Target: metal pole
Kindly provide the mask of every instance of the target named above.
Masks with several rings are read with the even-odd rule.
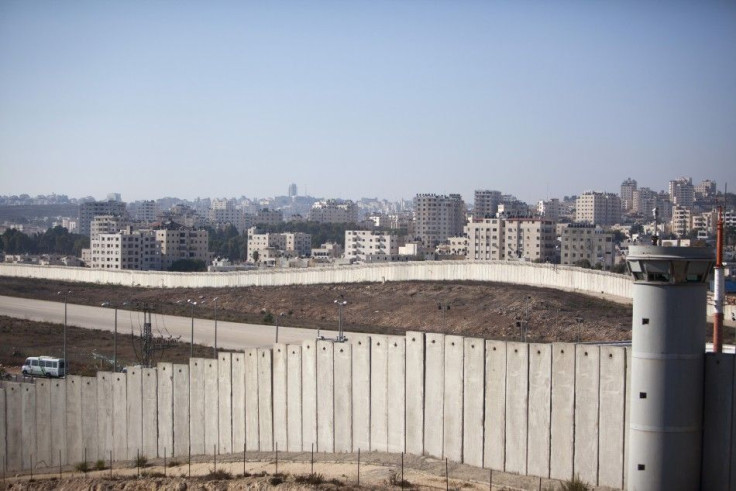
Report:
[[[191,337],[190,346],[190,358],[193,358],[193,353],[194,331],[194,321],[193,314],[194,304],[190,302],[191,312],[191,332],[190,339]]]
[[[113,358],[114,372],[117,372],[117,334],[118,308],[116,304],[114,314],[114,338],[113,342],[114,346],[114,354]]]
[[[65,293],[64,316],[64,320],[63,343],[63,355],[65,367],[64,373],[65,379],[69,369],[69,362],[67,358],[66,338],[67,336],[67,311],[68,297],[68,293],[69,292]]]
[[[214,310],[214,356],[216,359],[217,355],[217,303],[219,297],[215,297],[214,300],[214,305],[215,303]]]

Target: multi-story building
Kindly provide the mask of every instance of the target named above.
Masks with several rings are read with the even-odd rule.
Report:
[[[148,224],[156,221],[158,216],[159,211],[158,204],[152,200],[147,200],[143,201],[138,201],[128,204],[129,215],[137,221]]]
[[[706,197],[715,196],[717,192],[717,186],[715,181],[709,180],[707,179],[702,181],[697,185],[695,186],[695,190],[696,196],[701,197]]]
[[[670,200],[673,204],[673,205],[690,208],[693,206],[695,195],[695,189],[692,183],[692,179],[689,177],[681,177],[677,179],[669,181],[669,194]]]
[[[398,243],[397,236],[383,232],[370,230],[345,230],[345,259],[364,262],[373,256],[388,256],[392,257],[398,255]]]
[[[605,269],[609,269],[614,265],[615,257],[615,246],[613,240],[613,233],[605,232],[602,228],[587,224],[569,224],[561,230],[560,247],[560,263],[564,265],[574,265],[586,259],[592,267],[599,264]]]
[[[349,200],[344,201],[340,200],[328,200],[326,201],[320,201],[313,204],[309,212],[308,220],[321,223],[358,223],[359,208],[353,201]]]
[[[652,211],[657,205],[658,197],[656,192],[646,187],[634,190],[632,194],[632,211],[644,216],[651,216]]]
[[[337,243],[328,242],[323,244],[318,248],[311,248],[311,257],[318,262],[328,262],[338,258],[342,256],[343,252],[343,248]]]
[[[561,215],[561,205],[559,199],[555,198],[545,201],[539,201],[537,207],[537,213],[542,217],[546,219],[554,221],[558,221]]]
[[[288,257],[309,257],[311,254],[311,235],[302,232],[288,233],[260,233],[256,227],[252,227],[248,229],[248,239],[247,243],[248,253],[248,262],[255,262],[260,261],[265,258]]]
[[[425,248],[432,250],[440,243],[450,237],[462,234],[466,223],[465,204],[459,194],[442,195],[428,194],[418,194],[414,199],[414,234],[422,243]]]
[[[198,260],[208,263],[211,256],[208,249],[208,234],[207,230],[199,230],[191,229],[175,223],[169,222],[160,228],[155,230],[156,240],[160,245],[162,268],[166,269],[171,266],[174,262],[181,259]]]
[[[495,218],[498,211],[498,206],[501,201],[502,195],[501,191],[491,190],[476,190],[474,195],[473,218],[475,220],[481,220],[485,218]]]
[[[550,220],[531,218],[495,218],[467,224],[465,228],[465,234],[467,238],[467,258],[471,260],[515,260],[538,261],[553,261],[556,256],[556,243],[555,222]]]
[[[156,233],[150,230],[133,231],[129,226],[125,229],[114,233],[103,233],[93,236],[90,241],[89,266],[93,268],[120,270],[161,270],[161,257],[159,245],[156,240]]]
[[[606,226],[615,224],[621,222],[621,198],[615,194],[611,193],[590,192],[586,192],[577,198],[576,203],[576,222],[583,223]]]
[[[113,234],[125,229],[126,227],[130,226],[130,222],[127,216],[113,215],[99,215],[94,217],[90,225],[90,237],[93,238],[98,235],[103,234]]]
[[[120,201],[102,201],[98,202],[88,202],[82,203],[79,207],[79,233],[83,235],[90,236],[91,228],[91,222],[95,216],[104,215],[115,215],[126,216],[127,212],[125,203]]]
[[[298,189],[296,184],[294,183],[293,183],[289,185],[288,192],[288,196],[292,198],[296,197],[298,194]]]
[[[692,228],[691,220],[692,216],[691,209],[683,206],[674,205],[672,209],[671,230],[672,233],[680,237],[687,236]]]
[[[283,222],[283,212],[280,210],[276,210],[265,208],[257,211],[254,221],[255,224],[262,225],[276,225]]]
[[[633,209],[633,195],[637,188],[637,181],[628,177],[621,185],[620,196],[622,204],[624,210],[628,211]]]

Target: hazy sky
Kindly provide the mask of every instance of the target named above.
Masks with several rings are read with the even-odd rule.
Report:
[[[709,177],[736,190],[736,3],[732,1],[579,1],[575,2],[398,0],[390,1],[51,1],[1,0],[0,5],[0,194],[63,194],[104,198],[108,192],[120,192],[126,201],[167,196],[187,198],[285,195],[291,181],[313,196],[409,198],[420,192],[459,193],[470,203],[474,189],[498,189],[529,201],[596,190],[619,191],[620,182],[629,176],[654,189],[665,189],[669,178],[691,175],[696,182]]]

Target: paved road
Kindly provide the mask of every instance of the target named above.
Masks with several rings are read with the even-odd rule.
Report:
[[[270,326],[218,321],[217,326],[218,348],[238,349],[271,345],[275,340],[275,326]],[[4,296],[0,296],[0,315],[37,321],[64,324],[64,303],[20,298]],[[67,304],[67,325],[114,331],[114,309],[71,304]],[[181,341],[190,342],[192,318],[166,315],[158,315],[154,313],[152,317],[152,328],[154,335],[181,337]],[[143,323],[143,313],[119,309],[118,314],[118,333],[129,334],[132,330],[139,333]],[[194,342],[201,345],[214,346],[214,321],[209,319],[200,319],[194,318]],[[281,326],[279,330],[279,343],[296,343],[316,337],[316,330]],[[325,337],[336,337],[336,331],[320,331]]]

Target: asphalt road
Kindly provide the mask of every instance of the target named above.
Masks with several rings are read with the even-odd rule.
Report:
[[[276,327],[273,326],[217,321],[217,348],[240,350],[249,347],[269,346],[275,342]],[[64,303],[4,296],[0,296],[0,315],[36,321],[64,324]],[[67,307],[67,325],[91,329],[114,330],[114,310],[110,308],[79,305],[69,303]],[[189,342],[191,338],[192,318],[154,314],[151,319],[153,336],[169,336],[180,337],[180,341]],[[143,324],[143,312],[118,309],[118,333],[128,334],[132,331],[139,333]],[[215,320],[194,318],[194,343],[214,347],[215,329]],[[279,343],[300,343],[305,340],[316,338],[316,330],[281,326],[279,330]],[[319,333],[326,337],[336,337],[336,331],[323,331]]]

